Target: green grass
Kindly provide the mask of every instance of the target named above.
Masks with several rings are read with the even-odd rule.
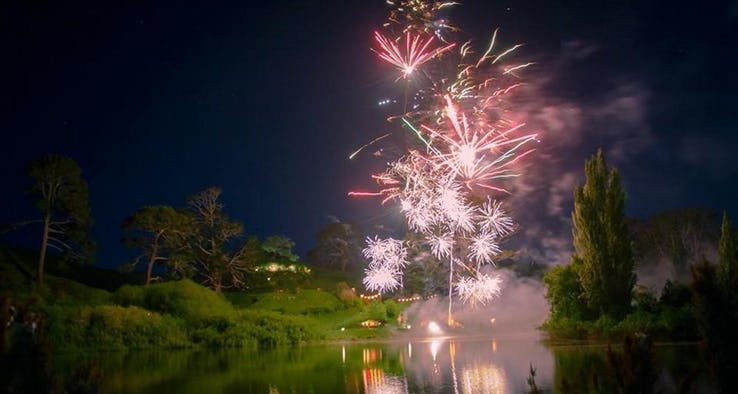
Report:
[[[334,291],[338,282],[347,282],[349,285],[358,289],[362,286],[361,282],[362,274],[329,269],[322,267],[311,267],[311,272],[310,276],[303,287],[314,289],[320,289],[324,291]]]
[[[76,281],[46,273],[43,287],[35,283],[35,253],[0,243],[0,296],[9,297],[22,314],[32,313],[42,317],[48,342],[55,351],[72,352],[157,348],[287,346],[313,341],[328,340],[357,340],[387,338],[396,329],[395,320],[401,308],[393,301],[365,304],[350,290],[352,274],[318,269],[308,286],[287,291],[277,291],[259,294],[240,292],[217,294],[210,289],[189,280],[167,282],[148,285],[124,285],[113,292],[85,285]],[[369,318],[387,323],[379,328],[364,328],[359,324]],[[348,283],[337,287],[339,282]]]
[[[249,306],[250,309],[258,309],[290,314],[316,314],[329,313],[344,308],[343,304],[333,293],[320,290],[301,290],[297,292],[279,292],[267,293],[258,295],[258,300]]]
[[[210,289],[186,279],[184,280],[160,283],[147,286],[137,286],[125,285],[115,292],[113,298],[116,303],[123,306],[135,305],[159,313],[174,315],[186,320],[189,324],[196,324],[201,321],[207,321],[214,318],[235,316],[236,310],[228,300],[222,295],[217,294]]]

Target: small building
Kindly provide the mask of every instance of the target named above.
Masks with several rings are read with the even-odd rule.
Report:
[[[371,320],[366,320],[362,322],[361,321],[361,326],[364,327],[370,328],[374,328],[378,327],[382,325],[382,322],[375,320],[373,320],[369,319]]]

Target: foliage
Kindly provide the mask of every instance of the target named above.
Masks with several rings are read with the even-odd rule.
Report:
[[[577,320],[585,320],[591,318],[593,314],[588,308],[584,300],[584,294],[575,268],[571,265],[560,265],[554,267],[545,273],[543,280],[547,287],[546,296],[550,304],[551,314],[552,318],[564,317]]]
[[[262,248],[262,246],[257,236],[250,236],[246,241],[244,245],[244,250],[242,256],[244,261],[246,265],[251,267],[256,266],[266,261],[266,257]]]
[[[249,309],[259,309],[291,314],[307,314],[326,313],[335,311],[344,307],[344,306],[334,293],[322,291],[305,289],[295,293],[291,292],[279,292],[267,293],[259,295],[259,300],[251,305]]]
[[[215,318],[225,316],[231,316],[235,314],[235,309],[223,296],[216,293],[187,279],[182,280],[156,284],[148,286],[124,286],[114,293],[113,297],[115,302],[124,306],[134,305],[163,314],[170,314],[181,318],[191,324],[195,324]]]
[[[659,340],[683,340],[692,341],[698,338],[696,322],[694,313],[690,305],[677,308],[659,305],[655,311],[651,312],[637,309],[625,316],[622,320],[618,321],[606,315],[600,316],[597,320],[589,321],[584,321],[561,316],[553,317],[545,322],[541,327],[548,335],[550,339],[613,340],[620,340],[628,335],[648,335]]]
[[[354,272],[359,271],[364,264],[364,260],[362,252],[365,236],[363,231],[358,225],[354,224],[339,222],[332,222],[320,229],[316,235],[316,242],[315,247],[308,252],[307,260],[311,265],[328,268],[337,269],[343,272],[349,271]]]
[[[529,388],[528,393],[531,394],[539,394],[542,392],[541,391],[538,387],[535,381],[536,372],[536,368],[534,367],[532,363],[531,363],[529,367],[529,375],[526,379],[526,382]]]
[[[293,253],[294,242],[287,237],[282,235],[271,235],[262,243],[261,247],[267,259],[283,262],[298,262],[299,257]]]
[[[63,253],[70,259],[85,262],[92,260],[90,254],[93,249],[93,245],[87,237],[87,233],[92,223],[89,206],[88,187],[82,176],[81,170],[74,160],[66,156],[50,154],[31,162],[28,168],[28,174],[33,180],[29,192],[41,214],[41,221],[43,225],[41,245],[38,261],[37,279],[38,283],[43,283],[44,265],[48,246]]]
[[[376,320],[385,323],[389,320],[385,303],[378,301],[372,301],[366,308],[366,320]]]
[[[733,380],[738,373],[738,344],[735,340],[735,334],[738,330],[738,293],[738,287],[726,287],[727,280],[722,276],[726,270],[720,267],[716,268],[708,262],[704,262],[691,267],[693,279],[690,285],[694,293],[694,306],[697,322],[706,352],[710,356],[711,368],[718,381],[718,385],[727,392],[729,388],[733,386]],[[724,230],[721,237],[730,236]]]
[[[385,312],[386,316],[386,320],[393,320],[397,318],[399,314],[400,310],[400,307],[396,301],[391,299],[389,300],[384,301]]]
[[[193,222],[190,216],[170,206],[147,206],[139,209],[122,223],[123,241],[127,246],[138,249],[140,253],[131,265],[131,269],[143,258],[146,263],[146,285],[151,282],[154,265],[158,263],[166,263],[180,257],[186,245],[187,236],[193,231]]]
[[[269,346],[290,345],[322,338],[322,334],[313,320],[295,315],[285,315],[265,310],[253,309],[237,311],[221,296],[208,289],[187,280],[145,286],[124,286],[114,294],[114,299],[124,305],[101,305],[93,306],[55,305],[47,308],[50,324],[49,337],[63,351],[93,349],[120,350],[138,348],[165,348],[198,346],[213,347]]]
[[[56,277],[49,275],[45,284],[45,289],[41,291],[47,298],[52,299],[55,304],[86,305],[98,305],[109,304],[112,298],[110,293],[104,290],[84,285],[72,280]]]
[[[390,330],[361,328],[359,322],[371,318],[384,321],[394,319],[402,306],[390,301],[365,308],[361,301],[348,307],[332,292],[316,290],[300,290],[292,292],[274,292],[260,295],[237,292],[226,293],[227,298],[188,279],[148,285],[124,285],[113,293],[83,285],[70,280],[49,275],[43,286],[29,287],[33,279],[31,274],[24,276],[12,261],[25,268],[25,263],[9,249],[0,248],[0,279],[11,281],[6,289],[20,290],[0,294],[0,300],[11,303],[17,308],[16,321],[33,321],[37,323],[39,336],[47,339],[57,354],[106,350],[195,347],[246,347],[291,345],[330,337],[334,339],[375,338],[389,335]],[[86,375],[93,384],[95,376],[82,374],[76,381],[66,383],[85,386]],[[228,299],[233,300],[241,309],[235,309]]]
[[[649,218],[644,222],[637,222],[634,226],[633,236],[634,240],[634,250],[640,264],[646,265],[654,261],[667,261],[671,263],[678,278],[686,278],[689,273],[688,266],[697,262],[708,252],[707,246],[716,244],[718,238],[717,217],[716,213],[710,210],[700,209],[680,209],[661,212]]]
[[[721,235],[718,246],[717,280],[719,281],[720,287],[724,290],[726,297],[731,298],[738,296],[738,241],[736,236],[731,233],[731,225],[726,213],[724,213],[721,226]],[[731,300],[732,303],[738,300]]]
[[[632,304],[635,310],[644,312],[649,313],[654,313],[658,312],[658,307],[659,307],[657,298],[654,295],[649,289],[642,286],[636,286],[633,292],[633,297]]]
[[[423,244],[424,240],[420,234],[413,232],[409,232],[405,235],[408,257],[408,261],[413,261],[404,271],[403,291],[407,295],[417,295],[428,296],[436,294],[445,294],[448,288],[449,272],[449,267],[447,263],[440,260],[426,250]]]
[[[155,347],[184,347],[188,342],[183,326],[177,319],[171,316],[166,316],[134,306],[98,305],[100,306],[85,306],[80,308],[55,306],[48,308],[49,322],[49,338],[59,351],[100,350],[118,350]]]
[[[663,305],[677,308],[682,307],[687,305],[691,305],[692,297],[692,293],[689,287],[685,284],[681,283],[677,283],[667,280],[661,292],[661,295],[658,302]]]
[[[576,268],[588,307],[600,314],[621,318],[627,313],[630,306],[631,294],[635,281],[630,235],[624,213],[625,200],[626,196],[617,170],[607,168],[601,148],[585,165],[586,180],[584,185],[576,188],[575,193],[574,210],[572,214],[573,228],[574,254],[571,262]]]
[[[353,307],[361,305],[361,299],[356,293],[354,289],[349,286],[346,282],[339,282],[336,286],[336,294],[339,299],[347,307]]]
[[[243,326],[245,334],[249,337],[256,338],[260,346],[268,346],[293,345],[308,341],[323,338],[314,321],[306,317],[291,315],[284,315],[272,312],[251,310],[243,310],[240,315],[240,321],[249,323]]]

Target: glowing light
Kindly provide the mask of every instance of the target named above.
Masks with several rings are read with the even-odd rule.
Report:
[[[408,31],[404,36],[405,42],[404,50],[393,41],[377,31],[375,31],[375,41],[379,44],[379,49],[373,49],[378,55],[382,59],[394,65],[398,70],[402,72],[402,77],[407,77],[411,74],[421,65],[442,53],[452,48],[456,44],[450,44],[440,47],[432,48],[433,36],[425,39],[419,34],[415,34]]]
[[[507,384],[504,372],[493,364],[483,364],[479,365],[474,365],[463,368],[461,375],[462,388],[461,392],[465,394],[478,393],[488,393],[492,394],[499,393],[501,394],[505,392]]]
[[[438,352],[442,343],[442,341],[438,340],[432,340],[430,343],[430,348],[433,361],[435,362],[437,357]]]
[[[437,323],[433,321],[431,321],[428,325],[428,331],[430,335],[439,335],[443,334],[443,331]]]

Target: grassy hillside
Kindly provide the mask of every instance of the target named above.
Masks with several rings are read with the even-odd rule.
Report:
[[[343,280],[350,279],[343,273],[329,273],[313,278],[321,287],[258,293],[233,292],[220,294],[189,280],[166,282],[148,286],[125,284],[113,291],[89,286],[68,278],[47,274],[43,287],[35,283],[35,254],[3,245],[0,249],[0,300],[16,308],[15,322],[3,335],[10,346],[10,353],[25,351],[21,348],[31,343],[46,344],[55,351],[87,351],[156,348],[274,346],[290,345],[319,340],[378,338],[390,334],[400,308],[393,302],[364,304]],[[368,319],[386,322],[386,326],[377,329],[363,328],[360,323]],[[32,341],[28,341],[28,328],[37,327]],[[339,286],[334,280],[340,280],[345,283]]]

